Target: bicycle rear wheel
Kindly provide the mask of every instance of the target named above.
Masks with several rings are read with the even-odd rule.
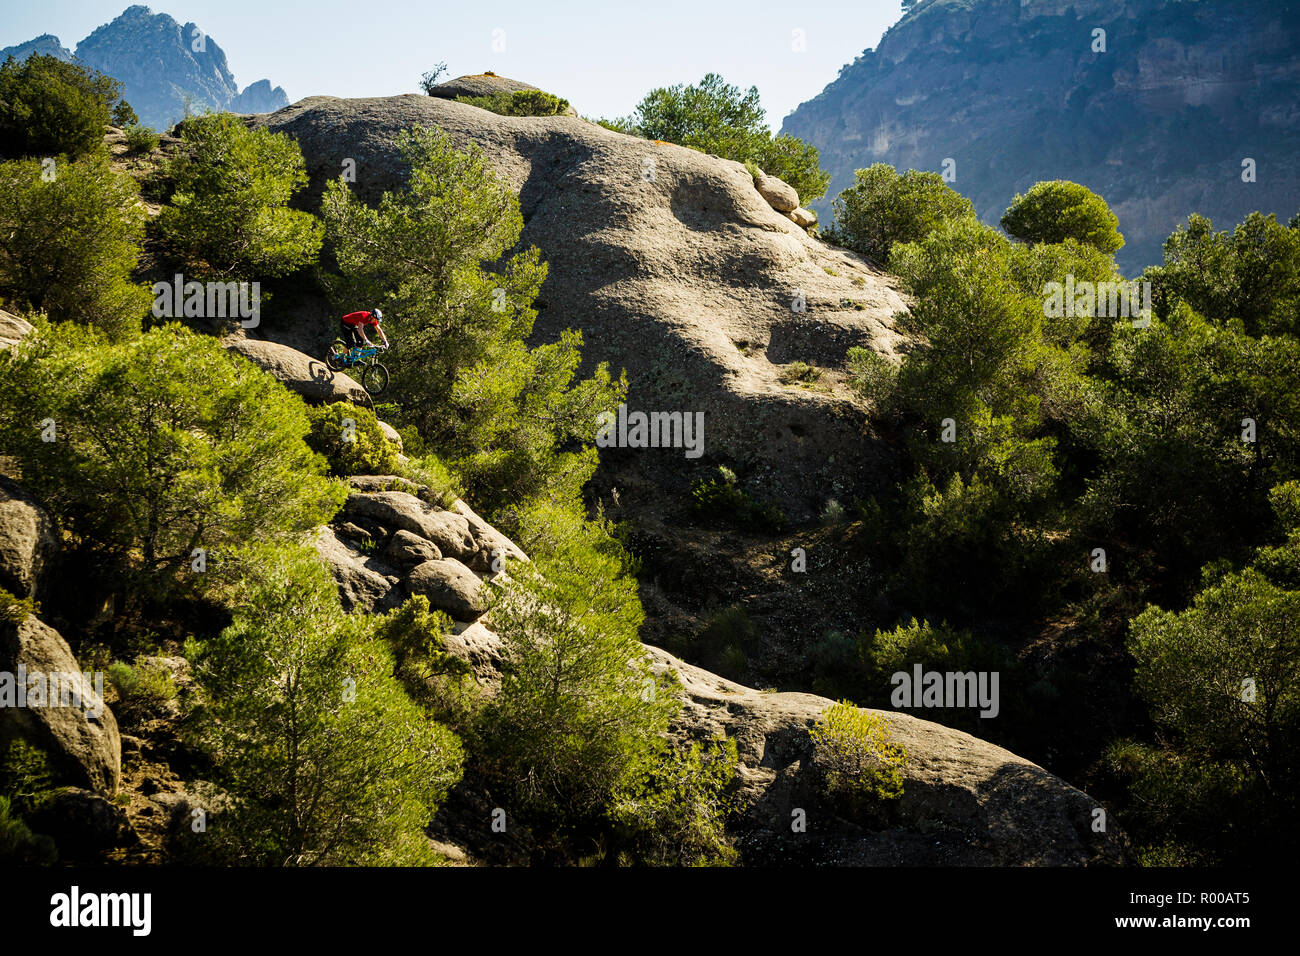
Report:
[[[377,362],[372,362],[367,365],[362,375],[360,384],[372,396],[381,394],[386,388],[389,382],[389,373],[385,366]]]
[[[347,367],[347,358],[349,350],[345,343],[340,339],[334,341],[329,348],[325,356],[325,360],[327,367],[334,371],[341,371]]]

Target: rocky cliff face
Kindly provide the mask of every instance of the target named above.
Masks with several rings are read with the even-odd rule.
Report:
[[[72,51],[62,46],[59,38],[51,34],[44,34],[36,38],[13,46],[0,49],[0,63],[12,56],[21,61],[33,54],[47,55],[52,56],[64,61],[69,61],[73,59]]]
[[[124,83],[124,95],[144,124],[164,131],[184,116],[187,102],[196,110],[212,109],[248,113],[273,111],[289,104],[282,87],[272,88],[268,80],[259,80],[241,93],[228,67],[225,52],[194,23],[181,24],[166,14],[155,14],[146,6],[136,5],[130,7],[111,22],[98,28],[76,46],[76,60]],[[0,52],[0,61],[9,53],[20,59],[36,52],[72,59],[72,55],[53,35],[46,35]]]
[[[892,317],[906,307],[889,279],[859,259],[813,239],[762,196],[744,166],[684,148],[615,133],[575,117],[506,117],[442,98],[411,95],[371,99],[312,97],[256,122],[296,138],[303,150],[312,184],[302,203],[313,210],[323,184],[355,160],[357,194],[371,202],[406,176],[393,144],[398,131],[418,125],[442,128],[460,145],[476,143],[519,194],[524,220],[523,245],[536,245],[549,265],[535,335],[548,342],[570,327],[584,332],[584,358],[629,371],[631,411],[704,412],[704,455],[688,459],[681,448],[607,449],[604,455],[652,478],[649,494],[687,501],[690,482],[725,461],[760,494],[782,504],[792,517],[807,517],[847,488],[877,487],[884,446],[865,431],[864,416],[841,381],[845,352],[860,345],[891,356],[902,341]],[[264,320],[258,333],[314,355],[335,335],[337,315],[326,302],[296,302]],[[805,389],[781,382],[782,371],[797,361],[828,369],[821,386]]]
[[[994,224],[1014,196],[1038,181],[1064,177],[1082,183],[1102,195],[1115,210],[1128,243],[1116,258],[1130,273],[1160,259],[1160,243],[1191,211],[1206,214],[1226,228],[1252,210],[1278,213],[1284,221],[1300,208],[1300,175],[1292,160],[1300,143],[1300,5],[1291,0],[1265,0],[1249,4],[1208,0],[922,0],[883,37],[878,47],[843,68],[837,80],[786,119],[783,131],[815,143],[833,179],[828,198],[852,183],[853,170],[883,161],[902,169],[942,170],[947,159],[955,161],[955,188],[972,199],[981,218]],[[1242,182],[1245,159],[1255,160],[1255,182]],[[1094,51],[1098,30],[1105,30],[1105,51]]]

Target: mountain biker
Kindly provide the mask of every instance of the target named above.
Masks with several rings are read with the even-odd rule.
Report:
[[[342,336],[346,344],[351,348],[372,345],[364,330],[368,327],[373,328],[378,334],[384,348],[389,348],[389,342],[382,328],[383,312],[377,309],[366,311],[357,311],[343,316],[341,320]]]

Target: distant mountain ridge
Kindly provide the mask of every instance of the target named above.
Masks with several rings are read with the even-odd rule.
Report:
[[[830,200],[852,182],[853,170],[884,161],[897,167],[942,171],[946,159],[955,161],[955,188],[972,199],[981,218],[995,224],[1013,197],[1041,179],[1077,180],[1102,195],[1116,213],[1127,242],[1116,258],[1130,273],[1161,259],[1160,243],[1190,212],[1201,212],[1226,229],[1257,208],[1286,222],[1300,207],[1300,173],[1293,162],[1300,145],[1300,3],[1295,0],[1002,0],[919,0],[877,44],[841,71],[837,79],[785,119],[783,131],[815,143],[833,179],[827,198],[815,207],[828,221]],[[1243,182],[1243,161],[1254,160],[1255,182]],[[1095,50],[1099,30],[1104,30],[1105,52]]]
[[[154,14],[147,6],[134,5],[108,24],[100,26],[76,46],[75,60],[123,82],[125,98],[146,125],[165,130],[185,115],[187,108],[256,113],[273,111],[288,105],[287,95],[281,87],[272,87],[269,80],[261,79],[240,91],[228,66],[224,50],[192,21],[182,25],[165,13]],[[57,37],[48,34],[0,51],[0,61],[11,55],[21,59],[33,53],[51,54],[65,60],[74,58]]]

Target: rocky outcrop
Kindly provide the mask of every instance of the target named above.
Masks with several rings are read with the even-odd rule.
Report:
[[[72,51],[63,46],[57,36],[50,34],[44,34],[31,40],[12,46],[0,49],[0,64],[11,57],[19,61],[25,60],[33,54],[53,56],[60,60],[67,62],[73,59]]]
[[[776,177],[761,173],[755,179],[755,186],[762,197],[778,212],[789,213],[800,207],[799,198],[797,192],[793,187]]]
[[[318,530],[315,546],[333,572],[344,608],[381,612],[402,604],[410,595],[424,595],[434,609],[444,611],[464,626],[477,620],[487,610],[482,580],[508,569],[509,561],[528,561],[522,550],[458,499],[449,510],[419,496],[431,497],[428,490],[398,476],[354,476],[348,480],[354,489],[332,526]]]
[[[1220,0],[1186,3],[1174,0],[978,0],[956,3],[919,0],[878,43],[840,71],[837,80],[786,118],[781,131],[807,140],[819,148],[822,166],[833,174],[830,190],[814,208],[826,218],[832,198],[852,183],[854,170],[877,162],[956,175],[951,185],[971,199],[981,219],[994,225],[1015,196],[1039,181],[1062,178],[1080,182],[1106,198],[1128,242],[1116,259],[1130,275],[1161,259],[1161,243],[1192,211],[1207,215],[1226,229],[1257,208],[1287,221],[1300,206],[1300,173],[1292,159],[1300,149],[1300,114],[1293,91],[1300,85],[1300,20],[1289,3],[1272,0],[1248,4]],[[1243,160],[1255,159],[1256,181],[1243,183]],[[1098,29],[1104,31],[1105,51],[1095,50]]]
[[[538,247],[550,266],[533,338],[553,342],[565,328],[582,330],[587,368],[602,360],[629,372],[631,410],[704,413],[704,456],[686,459],[682,448],[608,450],[607,466],[632,469],[655,494],[681,502],[694,481],[724,461],[737,470],[755,495],[779,502],[795,519],[821,512],[827,497],[878,487],[889,451],[864,427],[862,410],[843,380],[846,350],[859,345],[892,357],[905,343],[892,318],[906,307],[892,282],[858,257],[826,246],[768,204],[743,165],[686,148],[620,134],[573,117],[504,117],[438,97],[411,95],[376,99],[309,98],[251,123],[294,136],[303,151],[312,183],[299,200],[309,209],[348,157],[358,162],[357,195],[369,202],[403,183],[406,173],[393,142],[399,132],[414,126],[440,127],[460,146],[476,143],[519,195],[525,225],[521,242]],[[280,341],[314,353],[325,346],[332,312],[327,301],[297,309],[296,322],[266,331]],[[793,388],[780,380],[781,367],[800,360],[827,369],[820,389]]]
[[[370,396],[357,382],[344,373],[332,371],[323,361],[284,345],[273,342],[243,338],[228,338],[224,343],[229,350],[245,357],[313,404],[331,404],[337,402],[349,402],[365,405],[371,404]]]
[[[0,348],[5,348],[14,345],[33,331],[33,326],[26,320],[0,309]]]
[[[21,487],[7,478],[0,477],[0,587],[19,597],[31,597],[35,595],[39,576],[58,551],[59,544],[52,521],[46,511]]]
[[[467,75],[445,81],[430,90],[429,95],[436,98],[451,99],[462,96],[470,96],[474,97],[485,96],[500,92],[514,92],[524,90],[535,90],[539,88],[529,84],[490,73]]]
[[[734,832],[748,864],[940,865],[1071,865],[1132,863],[1127,838],[1112,820],[1096,829],[1098,803],[1048,771],[997,746],[948,727],[895,712],[871,711],[887,721],[892,740],[906,750],[903,797],[896,802],[883,801],[877,816],[867,821],[832,802],[816,764],[809,730],[833,702],[810,694],[761,692],[719,677],[649,645],[643,647],[656,673],[673,674],[683,706],[672,731],[682,742],[734,737],[739,752],[740,820]],[[403,594],[423,594],[458,621],[443,642],[448,651],[468,664],[478,683],[491,695],[500,685],[505,646],[484,609],[481,577],[453,557],[419,563],[402,581]],[[438,512],[406,492],[376,490],[354,494],[348,505],[358,521],[433,530],[442,526],[422,523],[427,512]],[[390,530],[389,550],[410,548],[423,537],[416,530]],[[354,486],[385,489],[391,480],[381,475],[353,479]],[[792,829],[796,814],[807,826]],[[491,536],[479,530],[479,541]]]
[[[120,782],[120,741],[116,720],[93,683],[87,680],[62,635],[30,614],[17,621],[0,617],[0,681],[10,681],[10,687],[0,686],[0,694],[9,695],[13,703],[0,708],[0,743],[19,738],[46,754],[57,782],[109,793],[115,792]],[[20,671],[28,677],[25,705],[18,706],[16,682]],[[33,687],[43,687],[39,704],[33,694]],[[58,695],[50,693],[51,686],[57,687]]]
[[[273,112],[288,105],[288,98],[282,87],[272,87],[269,80],[263,79],[252,84],[240,92],[230,102],[227,108],[232,112],[250,114]]]
[[[892,740],[906,751],[903,797],[875,827],[844,817],[828,800],[811,760],[813,749],[808,731],[833,701],[808,694],[759,692],[685,663],[657,648],[647,647],[657,671],[675,673],[685,708],[677,723],[682,738],[700,740],[726,735],[737,740],[743,810],[739,842],[750,864],[808,863],[846,865],[1054,865],[1126,864],[1134,862],[1125,833],[1111,820],[1101,833],[1093,830],[1099,803],[1042,768],[992,744],[939,724],[891,711],[870,711],[886,719]],[[797,833],[791,826],[798,810],[807,830]]]

